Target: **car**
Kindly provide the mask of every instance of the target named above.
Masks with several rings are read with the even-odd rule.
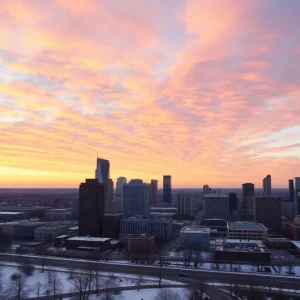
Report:
[[[181,277],[185,277],[187,276],[183,273],[179,273],[178,276]]]

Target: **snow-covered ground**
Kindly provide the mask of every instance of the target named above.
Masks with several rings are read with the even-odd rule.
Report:
[[[124,291],[117,295],[116,299],[121,300],[142,300],[140,299],[147,300],[154,300],[156,296],[161,290],[162,289],[143,289],[141,290],[136,290]],[[174,293],[178,293],[180,297],[180,300],[187,300],[188,298],[186,289],[182,288],[174,288],[170,290]],[[94,300],[99,299],[99,297],[97,298],[96,296],[92,296],[88,299]]]
[[[42,286],[40,290],[40,295],[47,295],[47,289],[49,294],[52,285],[49,281],[49,274],[55,273],[57,277],[57,294],[60,293],[76,292],[77,291],[74,286],[74,280],[70,278],[70,271],[65,268],[48,268],[43,272],[39,269],[39,265],[30,276],[24,276],[25,280],[26,288],[28,292],[28,297],[37,297],[38,284]],[[126,274],[99,272],[100,277],[99,278],[100,288],[103,287],[104,282],[109,279],[113,282],[112,286],[120,287],[154,285],[158,284],[158,279],[151,277],[143,277]],[[20,272],[16,266],[6,266],[0,265],[0,282],[2,282],[2,292],[8,292],[14,281],[12,279],[13,274]],[[73,278],[78,274],[86,273],[88,271],[74,270],[73,274]],[[162,280],[162,284],[181,284],[176,282],[167,280]]]

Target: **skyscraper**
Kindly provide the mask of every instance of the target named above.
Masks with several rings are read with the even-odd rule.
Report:
[[[243,193],[243,197],[241,205],[242,210],[243,209],[248,209],[252,210],[253,209],[252,204],[253,206],[253,199],[255,192],[254,188],[254,184],[250,183],[245,183],[242,185]]]
[[[294,181],[295,180],[291,179],[289,181],[289,200],[290,202],[294,202],[295,196],[294,185]]]
[[[100,183],[97,179],[86,179],[86,183],[81,183],[79,190],[79,224],[78,233],[82,236],[86,235],[95,236],[101,236],[102,232],[103,217],[104,211],[104,185]]]
[[[178,194],[177,205],[177,214],[179,218],[188,218],[192,216],[192,197],[191,193],[180,193]]]
[[[124,177],[119,177],[118,179],[117,177],[116,190],[116,194],[117,196],[121,196],[122,198],[123,194],[123,188],[124,184],[128,183],[127,182],[127,179]]]
[[[255,197],[254,200],[253,207],[254,221],[258,223],[262,223],[267,228],[275,230],[280,231],[282,224],[282,215],[281,198],[279,198],[268,196],[270,197]]]
[[[146,218],[149,217],[150,211],[150,185],[143,183],[143,181],[139,179],[132,179],[128,184],[124,184],[123,191],[123,212],[125,217],[127,218],[131,216],[138,215],[142,215]]]
[[[271,196],[271,175],[267,175],[263,180],[263,195],[266,196]]]
[[[108,200],[109,202],[113,201],[114,193],[114,183],[112,179],[108,179]]]
[[[208,194],[210,193],[209,185],[204,185],[203,188],[203,197]]]
[[[97,167],[95,171],[95,178],[98,179],[99,183],[102,183],[104,186],[104,200],[105,198],[104,205],[104,209],[107,213],[108,209],[109,195],[109,188],[110,168],[110,162],[107,160],[99,158],[97,158]]]
[[[228,194],[229,198],[229,214],[232,215],[233,211],[238,209],[238,201],[237,194],[233,192],[232,192]]]
[[[295,177],[294,180],[294,199],[296,206],[297,211],[297,215],[300,215],[300,177]]]
[[[107,185],[108,181],[108,180],[110,177],[110,164],[109,160],[101,159],[102,158],[97,158],[97,167],[95,171],[95,178],[98,179],[99,182],[105,184],[103,185]]]
[[[152,179],[151,182],[151,204],[155,204],[157,202],[158,198],[158,193],[157,195],[158,189],[158,181],[154,179]]]
[[[164,175],[163,178],[163,202],[170,203],[172,202],[172,198],[171,183],[171,176],[169,175]]]

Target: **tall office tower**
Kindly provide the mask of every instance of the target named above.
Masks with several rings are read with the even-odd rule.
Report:
[[[243,197],[241,205],[242,210],[243,209],[247,209],[252,210],[253,208],[253,199],[255,192],[254,188],[254,184],[250,183],[245,183],[242,185],[243,193]]]
[[[209,190],[209,185],[204,185],[203,188],[203,197],[211,192]]]
[[[256,197],[255,196],[253,205],[254,221],[258,223],[262,223],[263,225],[269,229],[272,229],[278,231],[281,229],[282,225],[282,215],[281,198],[272,197],[268,196],[270,197]]]
[[[97,158],[97,167],[95,171],[95,178],[98,179],[99,183],[102,183],[104,186],[104,198],[105,200],[104,205],[104,209],[107,213],[108,209],[109,195],[109,183],[108,181],[110,177],[110,162],[107,160],[99,158]]]
[[[116,190],[116,194],[117,196],[121,196],[122,198],[123,194],[123,188],[124,184],[128,183],[127,182],[127,179],[124,177],[119,177],[118,179],[117,177]]]
[[[123,191],[123,213],[126,218],[136,215],[142,215],[146,218],[148,218],[150,213],[150,185],[143,183],[143,181],[139,179],[132,179],[128,184],[124,184]]]
[[[171,176],[169,175],[164,175],[163,178],[163,202],[170,203],[172,202],[172,198],[171,181]]]
[[[237,210],[238,208],[238,201],[237,194],[233,192],[232,192],[228,194],[229,198],[229,214],[232,215],[233,211]]]
[[[110,179],[110,164],[109,160],[101,159],[102,158],[97,158],[97,167],[95,171],[95,178],[98,179],[99,182],[104,184],[105,186],[108,182],[109,177]]]
[[[190,218],[192,215],[192,197],[191,193],[180,193],[178,194],[177,203],[177,216],[180,218]]]
[[[158,181],[154,179],[152,179],[151,182],[151,204],[155,204],[157,202],[158,198]]]
[[[289,202],[294,202],[295,195],[294,186],[294,181],[293,179],[289,179]]]
[[[114,195],[114,184],[112,179],[108,179],[108,200],[109,202],[113,201]]]
[[[97,179],[86,179],[86,183],[81,183],[79,190],[79,227],[78,232],[80,236],[90,235],[91,236],[101,236],[102,232],[102,228],[104,211],[104,185],[100,183]]]
[[[267,175],[263,180],[263,195],[266,196],[271,196],[271,175]]]
[[[295,177],[294,180],[294,200],[296,205],[297,215],[300,215],[300,177]]]

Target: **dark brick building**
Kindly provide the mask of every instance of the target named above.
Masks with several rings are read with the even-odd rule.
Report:
[[[116,214],[110,213],[112,214],[104,214],[103,219],[103,236],[106,237],[117,239],[119,238],[120,230],[120,224],[122,217],[123,219],[123,214]]]
[[[89,237],[83,237],[79,236],[77,237],[73,237],[66,240],[66,248],[72,250],[76,250],[76,249],[80,250],[80,248],[97,248],[101,251],[106,251],[110,249],[111,249],[111,242],[110,244],[111,239],[107,238]]]
[[[98,179],[86,179],[86,183],[81,183],[79,191],[79,223],[78,234],[81,236],[85,236],[87,235],[96,237],[100,237],[102,235],[103,227],[104,203],[104,184],[99,183]]]
[[[258,223],[262,223],[263,225],[269,229],[277,230],[277,231],[281,230],[282,224],[282,215],[281,198],[271,197],[256,197],[254,200],[253,212],[254,214],[254,221]]]
[[[295,217],[293,222],[288,223],[287,228],[288,234],[291,239],[296,240],[300,240],[300,215]]]
[[[149,254],[153,252],[155,247],[155,238],[154,236],[142,235],[129,235],[123,238],[125,251],[128,253],[145,253]]]

